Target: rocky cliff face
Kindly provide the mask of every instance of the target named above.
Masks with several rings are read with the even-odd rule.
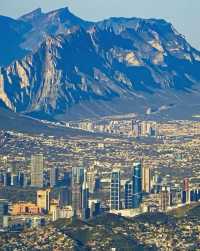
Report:
[[[41,9],[38,9],[19,18],[18,21],[22,21],[23,23],[31,25],[31,29],[26,33],[24,37],[24,42],[20,45],[25,49],[33,51],[37,49],[43,41],[45,41],[47,36],[55,36],[59,34],[65,33],[66,29],[70,28],[74,26],[78,26],[83,28],[87,28],[90,24],[90,22],[85,21],[74,15],[70,12],[68,8],[64,8],[58,10],[52,11],[48,13],[43,13]]]
[[[146,20],[134,18],[130,19],[120,18],[113,18],[97,23],[91,23],[83,21],[64,9],[44,14],[39,9],[22,17],[17,21],[26,26],[26,31],[23,35],[23,42],[21,46],[24,50],[35,51],[5,67],[0,68],[0,98],[7,107],[14,111],[28,113],[47,114],[54,117],[59,114],[63,114],[79,104],[86,104],[90,110],[92,104],[97,103],[104,104],[118,100],[123,100],[120,106],[125,104],[124,99],[134,106],[132,110],[137,110],[137,106],[145,102],[146,107],[150,106],[153,98],[169,91],[177,96],[181,93],[191,93],[198,89],[200,82],[200,53],[189,45],[182,35],[175,30],[172,25],[162,20]],[[124,107],[123,111],[127,111],[131,107]],[[96,107],[92,110],[96,114]],[[162,106],[166,104],[159,101]],[[140,102],[136,102],[140,98]]]
[[[75,26],[79,26],[85,28],[87,28],[91,23],[83,20],[77,17],[70,12],[68,8],[64,8],[58,10],[52,11],[48,13],[43,13],[41,9],[37,9],[23,16],[16,20],[8,17],[0,16],[0,34],[2,34],[0,41],[0,66],[6,66],[8,65],[17,59],[21,59],[26,55],[28,55],[39,49],[40,45],[45,41],[48,36],[55,36],[62,33],[65,33],[66,29]]]

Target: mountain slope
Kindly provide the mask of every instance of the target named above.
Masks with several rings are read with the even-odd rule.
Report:
[[[17,59],[23,58],[29,51],[24,49],[20,47],[20,45],[23,41],[23,36],[30,28],[29,24],[27,24],[21,21],[17,21],[8,17],[0,16],[0,32],[1,36],[0,43],[0,66],[4,66],[9,64],[13,61]]]
[[[185,105],[185,100],[191,100],[191,105],[188,109],[188,115],[198,111],[200,75],[200,53],[189,45],[183,36],[176,31],[171,24],[163,20],[133,18],[129,19],[123,18],[113,18],[93,24],[84,21],[76,17],[66,9],[59,10],[44,14],[39,9],[20,18],[17,22],[22,22],[32,27],[26,34],[24,45],[29,43],[31,51],[39,46],[38,50],[22,59],[16,61],[7,67],[0,68],[0,100],[12,110],[41,118],[47,116],[55,118],[64,119],[90,117],[109,115],[126,112],[133,112],[144,114],[148,108],[159,111],[165,111],[169,109],[169,116],[172,109],[179,112]]]
[[[85,28],[92,24],[77,17],[70,12],[68,8],[64,8],[46,13],[43,13],[40,8],[24,15],[17,20],[4,16],[0,16],[0,34],[2,34],[0,42],[0,66],[5,66],[11,64],[14,60],[23,58],[24,56],[28,55],[38,49],[45,40],[47,36],[54,36],[65,32],[69,28],[75,26],[79,26]]]
[[[90,138],[99,137],[103,137],[106,135],[100,134],[91,133],[81,130],[68,128],[49,125],[43,123],[38,120],[25,116],[18,114],[3,108],[0,108],[0,130],[10,131],[14,131],[23,133],[36,134],[38,135],[41,134],[59,137],[85,137]]]
[[[32,26],[32,28],[25,34],[24,38],[24,42],[21,46],[26,49],[33,51],[39,48],[40,44],[46,39],[46,36],[55,36],[59,34],[65,33],[66,30],[74,26],[79,26],[84,28],[88,27],[89,23],[72,14],[67,7],[61,9],[55,10],[47,13],[43,13],[41,9],[37,9],[32,12],[25,15],[19,18],[18,20],[28,24]]]

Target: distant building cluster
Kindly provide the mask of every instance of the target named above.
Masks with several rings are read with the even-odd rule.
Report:
[[[66,127],[78,128],[82,130],[94,132],[109,133],[111,134],[122,135],[137,137],[154,137],[158,136],[158,130],[156,122],[152,121],[142,121],[130,119],[126,120],[122,120],[118,119],[115,120],[107,119],[100,121],[88,121],[78,122],[80,123],[71,122],[67,123]]]

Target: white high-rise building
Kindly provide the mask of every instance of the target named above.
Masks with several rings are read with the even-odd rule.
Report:
[[[150,167],[143,165],[142,170],[142,191],[146,193],[150,193],[151,191],[151,171]]]
[[[31,186],[34,187],[42,188],[43,186],[43,177],[44,163],[44,159],[42,154],[38,154],[36,155],[32,155],[31,160]]]

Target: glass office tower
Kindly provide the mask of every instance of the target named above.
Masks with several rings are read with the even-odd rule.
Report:
[[[120,210],[121,205],[120,198],[120,170],[116,169],[114,169],[111,174],[110,192],[110,210]]]
[[[133,183],[133,197],[132,201],[133,205],[132,207],[134,208],[138,208],[140,205],[142,201],[142,167],[141,162],[136,162],[135,164],[134,162],[133,173],[133,177],[132,175]]]

